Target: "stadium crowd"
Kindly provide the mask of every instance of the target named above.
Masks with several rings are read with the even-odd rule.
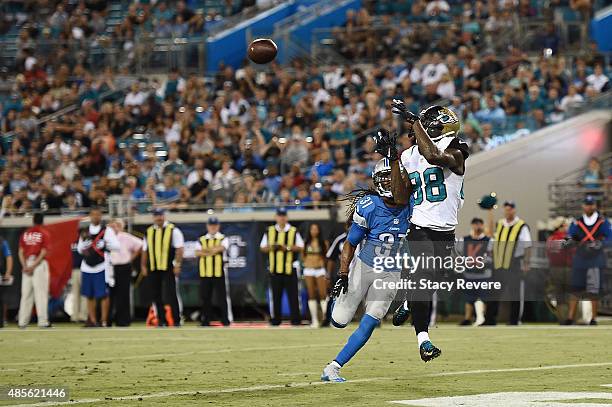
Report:
[[[18,75],[1,109],[2,153],[0,160],[0,190],[7,215],[20,216],[34,210],[72,212],[94,205],[106,206],[112,194],[144,203],[136,208],[142,211],[154,204],[178,211],[196,204],[200,209],[230,203],[270,203],[293,207],[320,206],[347,192],[367,185],[373,162],[377,159],[369,133],[375,126],[397,127],[389,107],[393,98],[403,98],[413,111],[435,103],[448,103],[463,121],[463,134],[473,152],[490,149],[503,142],[563,119],[572,108],[587,102],[611,88],[605,58],[587,50],[583,57],[573,58],[554,53],[533,59],[515,48],[502,57],[491,49],[482,50],[467,35],[449,35],[446,42],[419,41],[418,59],[409,52],[414,41],[395,43],[389,54],[379,54],[376,66],[355,67],[351,65],[320,67],[295,60],[289,69],[272,63],[264,72],[247,64],[239,70],[222,66],[215,77],[206,78],[173,70],[166,75],[134,79],[108,69],[95,76],[90,61],[67,49],[62,53],[47,55],[24,33],[24,54],[16,60]],[[39,125],[37,120],[65,105],[76,105],[74,110]],[[364,10],[356,14],[349,13],[349,21],[367,21],[369,14]],[[69,27],[81,5],[65,15],[64,27]],[[412,144],[411,136],[402,131],[400,140],[404,149]],[[162,7],[160,2],[147,14],[153,22]],[[238,205],[226,210],[253,210]],[[178,2],[175,13],[180,13],[182,2]],[[132,24],[128,15],[123,27]],[[409,38],[399,30],[398,38]]]

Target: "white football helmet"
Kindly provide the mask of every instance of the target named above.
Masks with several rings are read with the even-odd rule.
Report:
[[[393,198],[391,190],[391,169],[389,161],[386,157],[377,162],[374,169],[372,173],[373,182],[377,192],[380,196],[389,198]]]

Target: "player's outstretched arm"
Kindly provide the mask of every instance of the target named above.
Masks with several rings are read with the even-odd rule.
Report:
[[[410,201],[410,197],[412,193],[412,185],[409,180],[401,169],[400,164],[400,160],[391,161],[391,191],[393,195],[393,199],[397,204],[404,205],[408,205]]]
[[[431,164],[441,166],[448,168],[455,173],[462,176],[465,170],[464,165],[464,156],[458,149],[448,148],[443,151],[439,150],[437,146],[433,142],[418,119],[413,125],[413,129],[415,134],[418,148],[421,155]]]

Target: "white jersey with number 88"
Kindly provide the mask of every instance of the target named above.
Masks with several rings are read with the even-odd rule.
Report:
[[[440,231],[449,231],[454,230],[458,222],[458,212],[464,201],[463,186],[464,176],[456,174],[447,168],[431,164],[421,155],[416,145],[404,151],[401,155],[401,163],[413,186],[414,207],[410,221],[414,225]],[[467,151],[467,144],[456,137],[444,137],[441,139],[433,142],[439,150],[443,151],[450,147],[463,151]]]

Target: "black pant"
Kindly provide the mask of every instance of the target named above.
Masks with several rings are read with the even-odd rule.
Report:
[[[227,301],[226,298],[226,292],[225,277],[205,277],[200,279],[200,293],[202,305],[201,310],[202,314],[201,321],[203,325],[207,325],[212,319],[213,310],[212,299],[213,295],[216,295],[219,301],[219,305],[221,317],[221,321],[223,325],[229,325]]]
[[[165,316],[165,304],[164,297],[168,299],[168,303],[171,308],[175,326],[180,326],[180,321],[179,306],[176,291],[176,284],[175,277],[172,271],[154,271],[149,274],[151,294],[152,299],[156,307],[158,322],[158,326],[164,326],[168,325]]]
[[[495,281],[501,281],[503,288],[503,292],[497,295],[493,295],[486,302],[485,321],[485,325],[496,325],[500,301],[508,301],[510,308],[508,324],[512,325],[516,325],[520,322],[522,315],[520,315],[521,303],[523,299],[521,295],[521,290],[522,274],[521,267],[522,257],[515,257],[512,261],[509,269],[495,269],[493,275]]]
[[[115,325],[119,326],[129,326],[131,322],[130,291],[131,278],[132,268],[131,264],[113,265],[114,271],[115,285],[111,291],[111,301]]]
[[[297,325],[301,324],[299,309],[297,276],[294,269],[290,275],[284,274],[271,273],[270,278],[273,306],[273,314],[271,320],[271,325],[280,325],[282,317],[282,299],[283,289],[287,292],[292,324]]]
[[[447,256],[451,256],[455,238],[454,231],[444,232],[412,226],[407,236],[410,250],[410,255],[416,258],[421,258],[421,265],[425,263],[427,258],[430,263],[427,267],[419,267],[415,272],[413,276],[414,280],[427,279],[433,281],[443,277],[443,271],[435,267],[439,261],[438,259],[442,259],[441,263],[444,264],[444,260]],[[410,304],[414,327],[417,334],[420,332],[427,332],[430,320],[432,306],[431,305],[433,291],[419,289],[410,291]]]

